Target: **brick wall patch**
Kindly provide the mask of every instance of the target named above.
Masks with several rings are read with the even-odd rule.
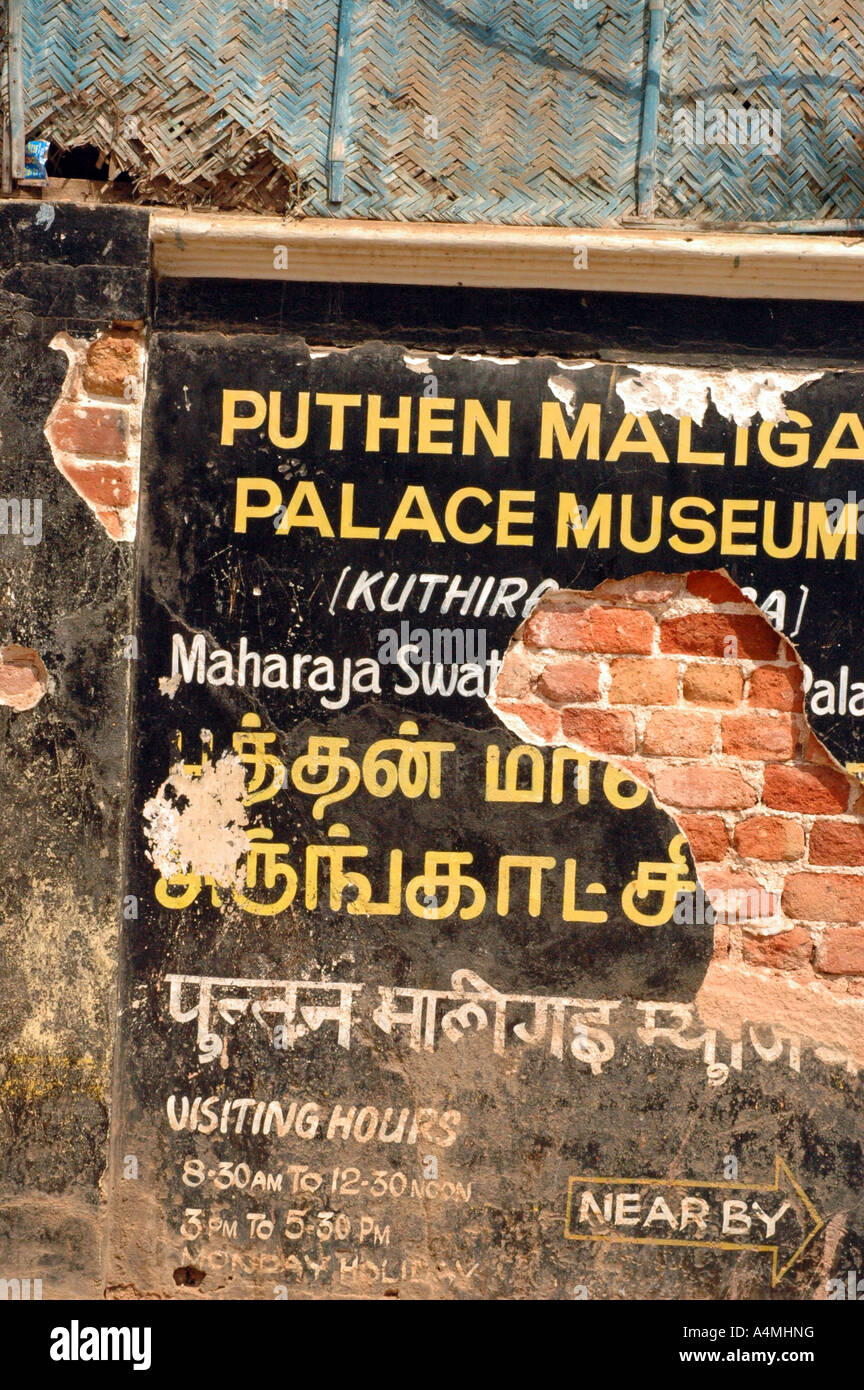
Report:
[[[606,580],[594,590],[550,593],[519,629],[508,651],[491,703],[508,727],[527,742],[572,745],[624,768],[645,785],[687,835],[702,884],[716,912],[715,961],[733,967],[752,967],[852,998],[864,996],[864,794],[857,778],[844,771],[809,728],[804,712],[803,669],[794,648],[723,572],[671,575],[645,574],[624,581]]]
[[[19,713],[31,709],[42,699],[48,688],[49,679],[47,670],[38,652],[31,648],[14,643],[0,647],[0,705],[6,706]]]
[[[57,467],[114,541],[131,541],[135,538],[139,482],[141,421],[147,355],[140,330],[116,325],[89,341],[61,332],[52,339],[51,348],[65,352],[69,364],[61,392],[43,429]]]

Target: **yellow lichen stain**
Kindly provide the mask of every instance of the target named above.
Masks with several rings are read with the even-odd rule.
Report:
[[[6,1054],[0,1063],[0,1070],[6,1071],[0,1080],[0,1098],[16,1104],[28,1104],[46,1100],[62,1092],[79,1096],[84,1095],[106,1105],[106,1097],[98,1072],[98,1063],[91,1057],[74,1058],[44,1054]]]

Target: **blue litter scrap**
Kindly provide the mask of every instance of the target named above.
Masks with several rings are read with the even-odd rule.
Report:
[[[50,145],[49,140],[39,139],[26,141],[25,150],[25,172],[22,182],[29,184],[44,185],[48,183],[47,161]]]

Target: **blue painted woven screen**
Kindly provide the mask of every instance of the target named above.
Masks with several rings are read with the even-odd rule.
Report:
[[[864,215],[864,0],[668,0],[658,147],[658,214],[670,218],[698,218],[717,222],[797,219],[860,218]],[[689,145],[686,112],[694,118]],[[705,129],[698,129],[699,101]]]
[[[46,135],[62,148],[91,143],[136,180],[142,193],[177,202],[242,203],[244,187],[262,189],[260,205],[334,216],[602,226],[633,216],[649,21],[644,0],[354,0],[347,78],[348,95],[344,198],[337,206],[327,199],[327,156],[340,0],[24,0],[26,133]],[[864,0],[668,0],[656,156],[658,218],[722,222],[860,216],[864,210]],[[712,106],[724,108],[724,141],[705,120]]]
[[[351,63],[351,156],[346,160],[347,208],[365,216],[598,225],[614,220],[631,209],[641,101],[644,14],[632,0],[613,0],[592,12],[575,8],[571,0],[457,0],[376,0],[360,6]],[[315,211],[325,211],[323,201],[316,199]]]

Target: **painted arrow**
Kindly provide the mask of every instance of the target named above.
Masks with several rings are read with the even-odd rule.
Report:
[[[778,1284],[825,1223],[783,1160],[775,1154],[775,1177],[772,1184],[678,1179],[575,1176],[569,1179],[564,1235],[571,1240],[603,1240],[613,1243],[673,1246],[770,1253],[772,1257],[772,1287]],[[793,1215],[802,1238],[790,1255],[785,1233],[769,1244],[778,1224]],[[678,1236],[625,1234],[631,1228],[662,1224],[679,1232]],[[785,1201],[771,1217],[762,1207],[755,1194],[781,1196]],[[691,1225],[706,1233],[684,1237],[680,1232]],[[766,1239],[753,1240],[760,1222]],[[738,1241],[730,1237],[739,1234],[748,1238]],[[752,1201],[736,1194],[752,1194]],[[678,1216],[672,1209],[677,1202]],[[578,1229],[583,1222],[589,1229]]]

